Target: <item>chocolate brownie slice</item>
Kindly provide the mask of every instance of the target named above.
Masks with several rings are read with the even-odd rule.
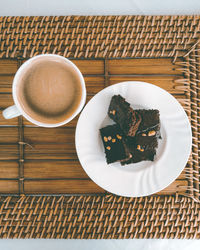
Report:
[[[118,161],[123,160],[129,160],[129,153],[124,141],[124,136],[119,126],[120,125],[114,124],[116,125],[110,125],[100,129],[100,132],[104,147],[105,148],[106,160],[108,164]]]
[[[124,160],[121,161],[121,165],[122,165],[139,162],[144,160],[148,160],[153,161],[156,154],[156,149],[158,146],[158,139],[160,136],[160,118],[159,111],[157,110],[137,110],[137,111],[140,115],[142,119],[135,136],[134,138],[130,137],[126,137],[126,144],[129,151],[132,156],[128,161]]]
[[[153,161],[156,154],[156,149],[158,145],[157,137],[156,136],[152,137],[147,137],[137,136],[133,139],[127,139],[126,145],[127,145],[128,150],[132,157],[128,160],[121,160],[121,165],[129,164],[132,163],[136,163],[142,161]]]
[[[140,114],[131,108],[129,103],[125,101],[125,100],[122,96],[118,95],[114,95],[111,100],[109,107],[108,112],[109,117],[117,123],[120,127],[125,135],[130,136],[135,136],[135,134],[140,124],[141,120]]]
[[[159,110],[153,109],[145,110],[147,109],[139,109],[135,111],[137,111],[141,117],[141,122],[136,133],[136,135],[141,134],[143,134],[143,136],[148,136],[148,134],[152,136],[157,135],[155,136],[160,136],[160,117]]]

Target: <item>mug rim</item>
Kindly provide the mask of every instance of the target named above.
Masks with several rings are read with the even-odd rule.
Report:
[[[14,101],[15,104],[21,113],[27,120],[36,125],[42,127],[46,127],[51,128],[61,126],[70,122],[75,116],[79,114],[83,107],[85,103],[86,99],[86,90],[85,81],[81,72],[77,66],[72,62],[68,59],[63,56],[55,54],[40,54],[28,59],[28,60],[21,65],[17,71],[14,77],[12,87],[12,93]],[[74,68],[79,77],[81,84],[81,90],[82,88],[81,94],[81,98],[80,102],[78,106],[72,115],[63,121],[62,122],[51,124],[53,123],[45,123],[35,120],[24,111],[18,100],[16,92],[16,88],[18,83],[19,78],[28,65],[33,61],[34,61],[41,57],[55,57],[60,59],[61,58],[63,59]]]

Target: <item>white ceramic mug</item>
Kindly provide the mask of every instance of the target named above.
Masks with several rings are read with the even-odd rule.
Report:
[[[5,119],[9,119],[22,115],[28,120],[32,123],[38,126],[45,127],[57,127],[65,124],[71,121],[82,109],[85,103],[86,99],[86,91],[85,82],[83,77],[80,71],[74,63],[62,56],[53,54],[41,54],[43,55],[38,55],[28,60],[23,64],[20,67],[16,73],[14,77],[12,88],[12,92],[13,98],[15,105],[11,106],[7,108],[2,112],[3,116]],[[28,66],[30,68],[31,65],[34,61],[39,59],[41,57],[53,57],[56,59],[60,59],[64,60],[73,67],[78,77],[79,77],[82,89],[82,94],[80,102],[75,111],[70,117],[63,121],[58,123],[53,124],[40,122],[41,121],[37,121],[28,115],[24,110],[21,104],[17,95],[16,88],[19,83],[20,83],[19,79],[21,79],[22,75],[24,75],[27,70]]]

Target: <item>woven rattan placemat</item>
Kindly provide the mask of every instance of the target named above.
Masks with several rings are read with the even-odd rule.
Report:
[[[105,86],[124,80],[142,80],[156,84],[168,90],[180,101],[186,111],[191,122],[193,135],[193,144],[191,156],[186,167],[181,175],[171,187],[154,196],[141,198],[130,199],[107,194],[85,177],[74,157],[75,152],[73,146],[69,147],[73,140],[73,127],[59,128],[55,137],[43,130],[32,126],[21,118],[7,122],[0,118],[1,151],[0,156],[0,192],[2,192],[0,214],[0,237],[89,238],[199,238],[199,157],[199,143],[200,137],[199,122],[199,100],[200,96],[199,71],[199,31],[200,23],[199,16],[132,16],[86,17],[70,16],[68,17],[0,17],[0,104],[1,110],[12,103],[11,90],[12,78],[20,64],[28,58],[41,53],[57,53],[74,60],[84,74],[89,95],[89,98]],[[50,194],[52,193],[63,193],[69,196],[39,196],[35,194]],[[55,142],[63,145],[62,149],[58,151]],[[46,141],[42,144],[37,143],[40,137]],[[64,172],[65,179],[59,176]],[[71,125],[75,125],[76,119]],[[62,158],[67,155],[68,159]]]

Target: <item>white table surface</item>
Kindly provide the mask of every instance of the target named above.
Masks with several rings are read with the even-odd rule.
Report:
[[[18,15],[22,16],[37,15],[99,15],[119,15],[124,14],[137,15],[141,14],[142,15],[163,15],[167,14],[176,15],[180,14],[185,15],[200,14],[200,1],[198,0],[143,0],[0,0],[0,15]]]
[[[160,0],[101,0],[97,1],[93,0],[0,0],[0,16],[11,16],[50,15],[128,15],[126,14],[135,15],[187,15],[200,14],[200,0],[168,0],[164,1]],[[0,240],[0,249],[5,250],[30,250],[35,249],[62,250],[66,249],[83,250],[89,249],[102,250],[102,249],[107,250],[121,249],[126,250],[155,250],[159,249],[166,250],[173,250],[177,249],[186,250],[196,250],[200,249],[200,240],[135,240],[137,239],[129,240],[38,240],[14,240],[10,239],[8,240]]]

